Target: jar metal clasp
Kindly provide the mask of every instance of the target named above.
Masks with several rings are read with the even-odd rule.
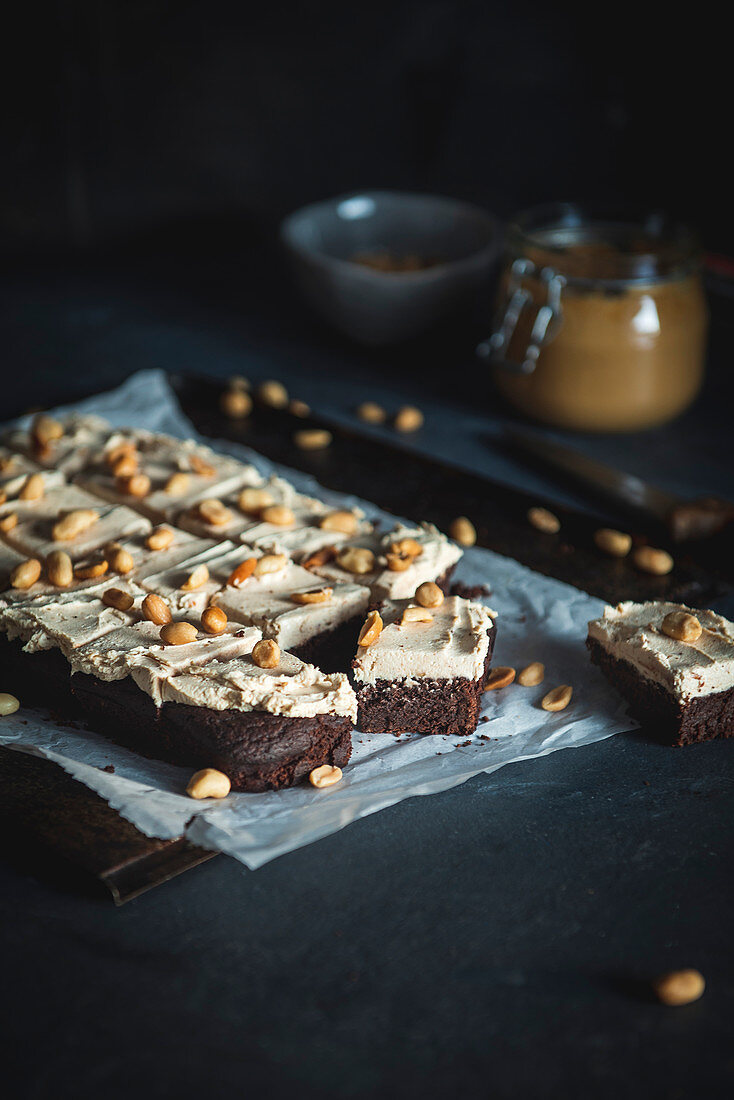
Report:
[[[476,351],[479,356],[515,374],[530,375],[535,371],[541,350],[554,336],[562,321],[561,293],[566,283],[565,277],[550,267],[546,267],[539,271],[533,262],[525,258],[518,258],[512,264],[508,283],[505,308],[498,313],[491,337],[477,345]],[[537,302],[537,297],[522,282],[530,275],[545,288],[545,301],[539,304],[523,355],[515,359],[508,358],[508,351],[523,312]]]

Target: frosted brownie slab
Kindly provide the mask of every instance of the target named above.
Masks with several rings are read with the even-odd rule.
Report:
[[[384,626],[369,646],[359,646],[353,665],[359,708],[359,727],[367,733],[472,734],[477,726],[482,690],[490,666],[496,631],[493,612],[480,604],[453,595],[444,599],[440,606],[428,609],[416,607],[415,601],[405,600],[386,603],[379,612]]]
[[[32,475],[40,473],[44,492],[64,483],[64,475],[59,471],[43,469],[38,463],[23,455],[0,446],[0,513],[6,514],[13,507],[13,503],[28,485],[28,480]]]
[[[683,605],[665,602],[627,603],[605,608],[602,618],[589,622],[587,643],[592,659],[629,703],[631,712],[642,721],[651,723],[666,741],[681,745],[722,737],[734,736],[734,623],[709,610],[692,609]]]
[[[68,478],[80,470],[104,445],[112,430],[108,422],[96,416],[73,414],[53,423],[59,425],[61,435],[42,444],[34,433],[33,425],[28,429],[12,429],[3,435],[2,441],[4,445],[29,457],[45,468],[58,470]]]

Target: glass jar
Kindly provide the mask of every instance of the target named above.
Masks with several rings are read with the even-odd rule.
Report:
[[[499,294],[498,313],[493,334],[478,350],[491,360],[496,386],[514,406],[530,417],[559,427],[587,431],[633,431],[662,424],[682,412],[696,396],[703,378],[708,321],[697,242],[688,229],[670,225],[656,215],[642,221],[593,213],[567,203],[530,210],[518,217],[508,230],[508,254]]]

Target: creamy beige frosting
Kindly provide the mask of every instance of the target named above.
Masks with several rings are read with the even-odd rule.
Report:
[[[75,485],[63,485],[48,492],[38,501],[18,501],[12,509],[19,517],[16,526],[3,534],[4,541],[25,555],[43,558],[53,550],[63,549],[76,561],[109,542],[151,531],[150,521],[129,507],[105,503]],[[87,509],[97,511],[99,519],[72,540],[53,541],[52,530],[58,519],[68,512]]]
[[[375,555],[377,568],[371,573],[356,576],[344,570],[333,559],[322,566],[315,566],[313,571],[323,578],[338,580],[352,579],[370,587],[373,601],[377,602],[388,599],[406,599],[413,596],[418,586],[426,581],[438,579],[459,560],[463,552],[434,526],[426,523],[416,526],[397,525],[385,535],[350,539],[347,545],[370,548]],[[407,569],[401,572],[388,570],[386,563],[386,555],[392,543],[406,538],[415,539],[422,547],[422,552]]]
[[[0,497],[4,496],[4,500],[0,500],[0,512],[4,513],[14,509],[15,500],[30,475],[41,473],[45,492],[64,483],[64,476],[60,471],[43,469],[39,464],[25,455],[10,450],[0,446]]]
[[[638,603],[626,602],[613,607],[605,607],[602,618],[589,622],[588,636],[596,641],[613,657],[633,665],[642,676],[663,686],[683,701],[734,688],[734,623],[708,610],[695,610],[680,604],[661,602]],[[675,611],[685,611],[697,617],[703,629],[701,636],[693,643],[676,641],[661,631],[664,617]]]
[[[431,622],[412,622],[401,625],[402,611],[414,601],[389,602],[381,611],[384,627],[377,641],[367,647],[359,647],[353,664],[355,680],[360,684],[369,684],[381,679],[405,682],[422,679],[452,679],[458,677],[476,680],[483,676],[494,616],[493,612],[482,605],[459,597],[447,597],[438,608],[428,609],[433,617]]]
[[[7,433],[3,441],[11,448],[28,455],[45,467],[55,469],[62,472],[68,477],[79,471],[102,446],[111,433],[112,429],[108,422],[97,416],[81,414],[72,414],[60,419],[65,429],[62,437],[49,443],[47,453],[41,456],[37,455],[29,431],[25,429],[14,429]]]

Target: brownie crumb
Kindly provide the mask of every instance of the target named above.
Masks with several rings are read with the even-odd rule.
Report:
[[[103,771],[111,774],[115,772],[115,768],[113,764],[108,764],[102,768]]]
[[[470,586],[459,582],[455,582],[451,585],[450,592],[451,596],[458,596],[467,599],[478,599],[482,597],[487,597],[491,595],[491,588],[485,584],[481,584]]]

